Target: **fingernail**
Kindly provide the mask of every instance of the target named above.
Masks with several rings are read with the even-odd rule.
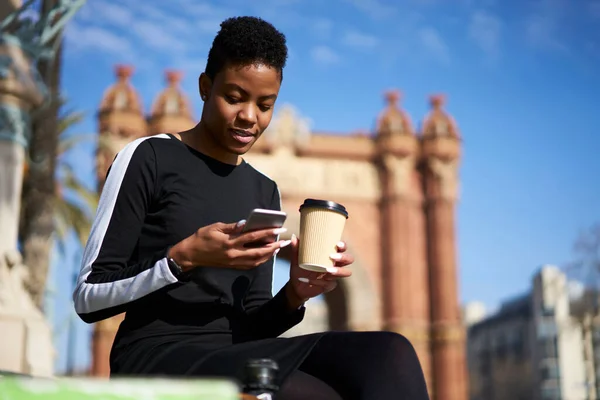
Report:
[[[244,225],[245,225],[246,221],[244,218],[242,221],[241,219],[238,223],[237,221],[236,227],[238,228]]]
[[[280,248],[279,248],[275,250],[273,255],[274,257],[277,256],[278,252],[279,254]]]
[[[291,238],[292,236],[292,240],[296,240],[297,238],[295,234],[292,234]]]
[[[307,278],[301,277],[297,279],[299,280],[299,281],[303,283],[309,283],[309,279]]]
[[[283,240],[285,241],[280,241],[280,249],[285,247],[291,244],[291,240]]]
[[[330,255],[330,259],[334,260],[338,261],[336,260],[341,260],[342,256],[342,255],[338,253],[334,253]]]
[[[285,228],[276,228],[278,229],[274,229],[273,232],[274,235],[278,235],[283,233],[287,231],[287,229]]]
[[[326,271],[331,274],[336,274],[338,270],[337,268],[333,267],[330,267],[326,268]]]
[[[340,248],[345,248],[345,242],[341,241],[337,243],[337,247]]]

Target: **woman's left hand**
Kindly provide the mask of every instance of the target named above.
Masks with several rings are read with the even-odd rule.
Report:
[[[337,252],[331,255],[331,258],[334,262],[334,266],[327,271],[322,273],[309,271],[300,268],[298,262],[298,251],[299,239],[293,234],[291,243],[292,253],[292,259],[290,271],[290,280],[289,285],[293,292],[292,294],[302,303],[321,294],[329,292],[336,288],[337,284],[337,279],[352,276],[352,271],[344,267],[353,264],[354,260],[352,254],[345,253],[347,247],[345,242],[339,242],[337,246]]]

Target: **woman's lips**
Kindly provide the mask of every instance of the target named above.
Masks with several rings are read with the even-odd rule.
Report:
[[[254,138],[254,134],[248,131],[233,129],[229,129],[230,132],[234,140],[235,140],[243,144],[247,144],[251,142]]]

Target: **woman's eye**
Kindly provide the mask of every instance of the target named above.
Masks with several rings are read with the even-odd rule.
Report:
[[[231,96],[226,95],[225,98],[227,102],[231,104],[235,104],[239,102],[239,99],[236,98]]]
[[[269,105],[259,105],[259,107],[261,110],[261,111],[265,112],[271,109],[273,107]]]

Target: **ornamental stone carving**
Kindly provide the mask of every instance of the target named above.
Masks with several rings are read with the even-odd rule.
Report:
[[[100,112],[117,111],[127,111],[142,114],[142,106],[138,94],[130,83],[130,78],[134,72],[132,66],[120,65],[116,67],[115,71],[117,78],[117,82],[107,90],[102,100],[100,107]]]
[[[434,95],[430,97],[430,102],[432,109],[425,119],[423,125],[423,135],[425,138],[448,137],[459,139],[460,137],[457,126],[453,118],[446,112],[442,109],[445,103],[445,97],[442,95]]]
[[[179,84],[183,76],[180,71],[168,70],[165,73],[165,78],[167,82],[167,86],[157,97],[151,111],[151,116],[155,118],[165,115],[174,115],[192,119],[191,107],[190,107],[188,99],[180,89]]]
[[[25,147],[27,146],[29,139],[31,135],[30,130],[30,114],[13,104],[5,103],[0,105],[0,140],[16,142]]]
[[[400,92],[396,90],[386,92],[386,100],[388,104],[387,108],[383,110],[378,119],[377,126],[377,131],[378,135],[383,137],[393,135],[413,135],[414,133],[410,119],[407,113],[402,110],[399,106]]]
[[[397,157],[390,154],[385,154],[383,160],[385,167],[391,176],[394,194],[400,196],[411,196],[412,176],[414,172],[415,164],[415,156]]]
[[[377,200],[381,192],[380,183],[377,169],[375,165],[367,161],[335,160],[330,160],[306,157],[296,157],[281,153],[275,155],[253,154],[247,154],[245,158],[247,162],[277,182],[283,194],[291,196],[319,196],[323,198],[348,198],[360,200]]]
[[[266,140],[274,151],[281,149],[291,150],[295,148],[302,148],[308,145],[311,135],[310,124],[310,120],[306,118],[301,118],[296,111],[291,105],[283,105],[267,129],[264,134]]]
[[[436,158],[430,158],[428,162],[429,167],[438,181],[439,187],[439,194],[442,199],[453,201],[458,200],[459,194],[458,160],[455,160],[447,162],[442,161]]]

